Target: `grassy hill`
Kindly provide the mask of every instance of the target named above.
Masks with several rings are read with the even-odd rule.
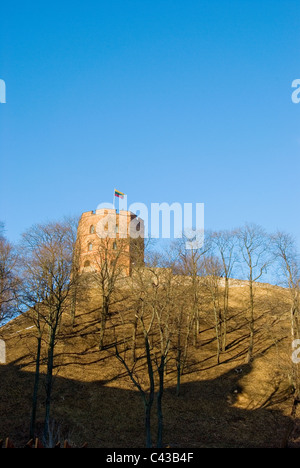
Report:
[[[197,345],[189,348],[188,364],[183,375],[179,396],[176,395],[176,370],[171,353],[167,367],[163,400],[164,428],[164,445],[176,448],[233,447],[284,447],[289,433],[288,447],[300,447],[300,435],[296,421],[291,416],[292,407],[290,341],[288,293],[285,289],[264,284],[256,284],[256,310],[254,360],[249,364],[245,364],[249,331],[245,312],[247,296],[247,284],[237,281],[232,283],[230,291],[230,316],[228,320],[228,342],[226,352],[222,353],[220,365],[216,364],[216,341],[213,318],[208,309],[203,308]],[[130,379],[124,367],[116,358],[113,344],[117,338],[130,337],[131,331],[132,310],[124,308],[121,321],[116,304],[108,322],[104,349],[100,351],[98,346],[100,297],[97,291],[91,290],[78,306],[74,325],[68,312],[64,314],[60,329],[55,356],[55,376],[51,411],[53,435],[58,440],[68,439],[75,447],[87,442],[90,447],[121,448],[145,447],[143,402],[139,393]],[[35,330],[28,316],[24,314],[15,319],[0,330],[0,337],[5,340],[7,349],[7,365],[0,365],[0,438],[10,437],[17,446],[23,446],[28,440],[35,362],[36,343]],[[138,367],[140,382],[146,389],[148,381],[142,343],[140,339]],[[42,433],[45,394],[42,380],[39,392],[37,431]],[[152,419],[154,444],[156,435],[156,408],[154,404]]]

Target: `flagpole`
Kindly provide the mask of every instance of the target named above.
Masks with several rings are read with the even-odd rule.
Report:
[[[114,187],[113,200],[113,209],[115,209],[115,189]]]

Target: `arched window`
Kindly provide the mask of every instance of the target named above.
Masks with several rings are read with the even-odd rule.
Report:
[[[84,263],[84,266],[85,268],[90,266],[90,261],[86,260]]]
[[[95,228],[93,224],[91,227],[90,225],[90,234],[94,234],[95,232]]]
[[[115,241],[113,244],[113,250],[117,250],[117,244]]]
[[[94,244],[90,243],[88,245],[88,251],[92,251],[93,249],[93,245]]]

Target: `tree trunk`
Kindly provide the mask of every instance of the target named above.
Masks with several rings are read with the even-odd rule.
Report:
[[[249,300],[250,306],[249,327],[249,343],[247,357],[245,362],[249,364],[252,360],[253,358],[254,338],[254,302],[253,281],[253,268],[251,255],[247,249],[249,262],[248,264],[249,266]]]
[[[77,285],[75,285],[74,290],[72,293],[71,298],[71,317],[72,325],[74,328],[76,314],[76,310],[77,294]]]
[[[249,344],[247,356],[247,363],[251,362],[253,358],[254,340],[254,332],[255,334],[254,325],[254,304],[253,285],[251,280],[250,283],[249,289],[250,295],[250,307],[249,328]]]
[[[221,349],[220,340],[220,316],[219,318],[218,308],[216,304],[214,304],[214,308],[215,324],[216,337],[217,345],[217,356],[216,354],[217,359],[217,363],[219,366],[220,360],[220,353]]]
[[[109,301],[104,295],[102,308],[101,315],[100,333],[99,344],[99,350],[102,350],[104,346],[104,338],[106,326],[107,319],[109,312]]]
[[[147,360],[148,374],[150,382],[150,386],[149,399],[146,405],[146,416],[145,420],[146,430],[146,445],[147,449],[152,447],[151,426],[151,411],[154,399],[154,379],[152,363],[151,358],[151,354],[148,336],[149,335],[145,334],[145,344]]]
[[[45,383],[46,391],[45,415],[44,430],[44,441],[47,447],[49,446],[50,438],[50,415],[51,397],[52,393],[53,375],[54,348],[55,344],[55,331],[51,330],[49,347],[48,350],[48,359],[47,366],[46,385]]]
[[[159,389],[157,397],[157,410],[158,422],[157,443],[157,448],[162,448],[163,444],[162,445],[163,427],[163,419],[162,404],[162,400],[164,388],[164,375],[165,357],[163,354],[161,357],[161,361],[158,369],[159,379]]]
[[[46,382],[45,386],[46,390],[45,416],[44,429],[44,441],[47,447],[48,445],[49,447],[51,434],[50,433],[50,410],[52,394],[53,380],[54,354],[54,352],[56,341],[57,328],[58,328],[61,317],[61,309],[59,305],[55,310],[51,318],[49,334],[48,352],[47,367]]]
[[[181,350],[179,346],[180,346],[179,344],[177,351],[176,365],[177,371],[177,377],[176,392],[176,396],[179,396],[180,392],[181,376]]]
[[[226,351],[227,343],[227,322],[229,303],[229,280],[226,276],[225,279],[224,301],[223,320],[222,323],[223,328],[222,331],[222,351],[224,352]]]
[[[136,341],[137,333],[138,317],[135,317],[133,325],[132,345],[132,360],[134,364],[136,361]]]
[[[297,294],[295,294],[293,300],[293,302],[291,308],[291,336],[292,346],[294,341],[295,340],[299,338],[299,330],[297,312],[298,314],[298,301]],[[293,362],[292,371],[292,383],[294,387],[295,393],[295,398],[300,399],[300,393],[299,370],[299,364],[294,364]]]
[[[149,402],[145,403],[145,419],[146,439],[146,448],[152,448],[152,444],[151,427],[151,414],[152,402]]]
[[[37,339],[37,346],[36,365],[35,372],[34,385],[32,401],[32,409],[30,425],[30,439],[33,439],[35,436],[36,411],[37,407],[37,401],[39,384],[40,374],[40,364],[41,348],[42,338],[40,333]]]

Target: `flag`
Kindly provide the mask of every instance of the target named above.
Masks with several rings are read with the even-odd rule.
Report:
[[[123,199],[125,194],[115,189],[115,191],[114,195],[119,198]]]

